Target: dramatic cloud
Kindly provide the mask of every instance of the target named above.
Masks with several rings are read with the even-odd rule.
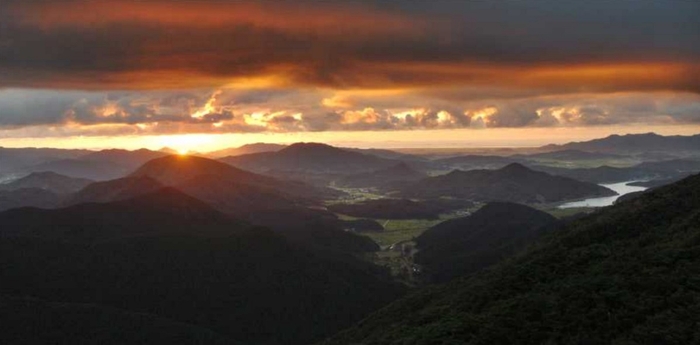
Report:
[[[45,135],[112,135],[119,133],[133,134],[303,132],[332,131],[357,131],[480,128],[570,127],[628,124],[661,124],[666,125],[700,123],[700,95],[691,93],[664,92],[646,93],[583,94],[494,99],[476,99],[457,102],[424,95],[419,92],[361,93],[358,98],[346,92],[337,95],[331,91],[316,91],[289,89],[242,90],[222,89],[187,91],[160,91],[92,92],[7,89],[0,92],[0,128],[11,129],[35,126],[51,128]],[[59,131],[57,127],[71,127],[70,131]]]
[[[415,130],[466,128],[525,128],[655,124],[683,125],[700,122],[700,3],[696,1],[487,1],[368,1],[301,0],[296,2],[221,0],[184,1],[76,0],[6,0],[0,3],[0,128],[4,135],[46,136],[171,134],[176,133],[276,133],[338,131]]]
[[[552,92],[663,90],[700,91],[698,2],[687,1],[657,2],[595,1],[578,4],[558,1],[518,2],[393,1],[381,2],[300,1],[292,4],[267,1],[196,1],[61,0],[55,1],[8,1],[0,6],[0,70],[5,75],[1,82],[8,86],[79,88],[126,88],[137,89],[199,87],[219,87],[223,84],[320,86],[336,88],[374,88],[455,85],[499,86],[517,88],[539,88]]]

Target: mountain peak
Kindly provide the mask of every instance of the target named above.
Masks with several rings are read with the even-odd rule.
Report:
[[[279,151],[280,152],[298,152],[311,151],[328,152],[332,152],[343,151],[342,149],[329,145],[321,143],[309,142],[301,142],[299,143],[295,143]]]
[[[514,173],[520,173],[531,172],[532,170],[523,165],[519,163],[511,163],[501,169],[500,170],[500,171]]]

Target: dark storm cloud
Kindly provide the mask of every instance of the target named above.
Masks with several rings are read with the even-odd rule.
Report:
[[[699,25],[700,3],[692,1],[585,1],[521,1],[361,1],[352,3],[336,1],[304,1],[291,3],[210,0],[193,2],[156,0],[137,2],[121,0],[103,1],[8,1],[0,5],[0,72],[4,86],[80,88],[164,88],[217,85],[233,78],[275,76],[292,85],[312,85],[338,88],[470,84],[481,86],[505,85],[519,88],[540,87],[548,93],[563,88],[568,92],[672,89],[698,91],[700,87],[698,64],[700,58]],[[622,71],[613,79],[595,72],[597,66],[632,66],[643,63],[658,70],[655,75],[645,76],[633,71]],[[538,69],[554,68],[562,74],[559,79]]]

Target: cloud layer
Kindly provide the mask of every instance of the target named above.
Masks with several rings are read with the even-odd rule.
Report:
[[[0,128],[42,135],[114,135],[125,134],[335,131],[459,128],[601,126],[615,124],[683,124],[700,122],[700,3],[695,1],[492,1],[336,1],[302,0],[296,2],[219,0],[186,1],[72,0],[4,0],[0,6]]]

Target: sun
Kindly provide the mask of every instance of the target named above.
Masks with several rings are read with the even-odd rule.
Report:
[[[213,139],[211,135],[201,134],[185,134],[181,135],[166,135],[158,138],[158,146],[171,148],[176,151],[178,155],[189,155],[198,152],[206,151],[205,148],[211,145]]]

